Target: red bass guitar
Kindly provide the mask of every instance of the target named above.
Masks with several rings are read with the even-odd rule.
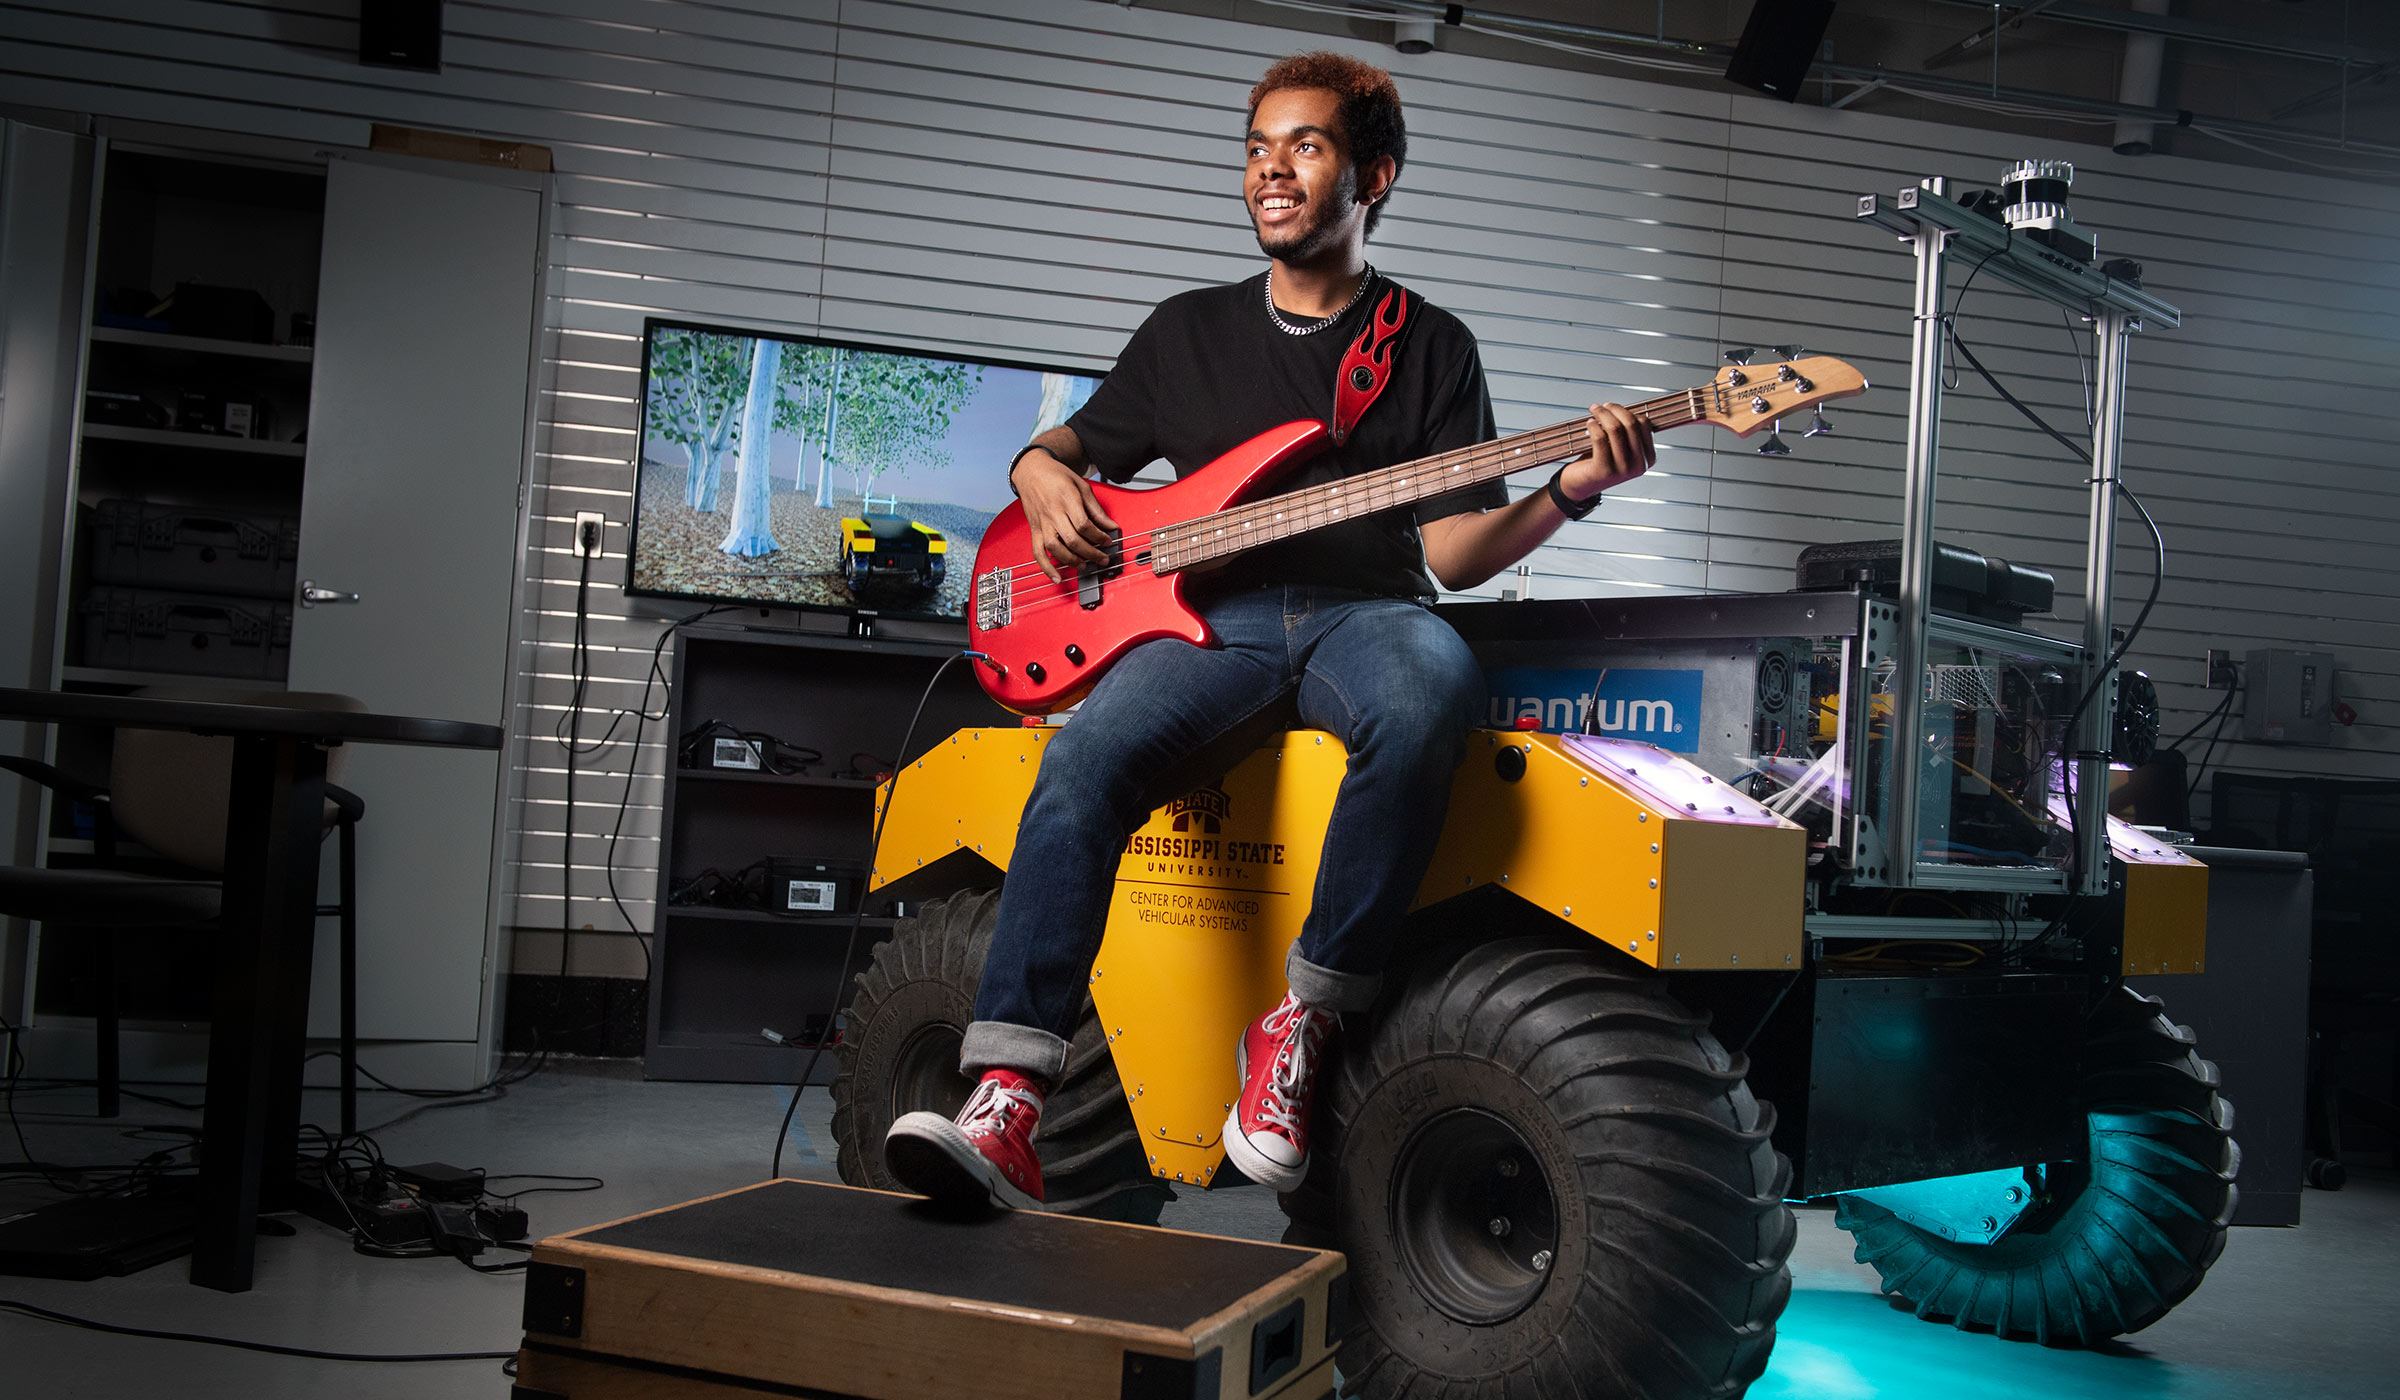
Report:
[[[1044,714],[1068,707],[1084,696],[1119,656],[1142,642],[1166,636],[1211,646],[1213,632],[1183,600],[1184,575],[1257,546],[1585,455],[1588,419],[1580,418],[1281,495],[1265,494],[1277,477],[1331,445],[1330,430],[1317,420],[1296,421],[1265,432],[1171,485],[1144,490],[1092,483],[1101,507],[1121,527],[1107,560],[1050,581],[1038,565],[1022,505],[1013,502],[995,518],[978,547],[970,592],[972,647],[989,659],[976,673],[993,699],[1019,714]],[[1628,406],[1655,431],[1709,422],[1746,437],[1790,413],[1867,389],[1863,375],[1839,359],[1818,356],[1756,366],[1729,366],[1706,384]]]

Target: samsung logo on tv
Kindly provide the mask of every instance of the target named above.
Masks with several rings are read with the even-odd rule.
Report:
[[[1641,739],[1674,752],[1697,753],[1703,672],[1696,670],[1612,668],[1600,673],[1587,669],[1518,667],[1487,671],[1488,701],[1487,722],[1495,728],[1512,729],[1521,719],[1532,719],[1545,732],[1583,732],[1588,725],[1593,732]]]

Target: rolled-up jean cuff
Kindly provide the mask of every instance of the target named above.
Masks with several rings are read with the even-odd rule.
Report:
[[[970,1024],[963,1037],[960,1064],[962,1072],[973,1077],[990,1068],[1008,1068],[1055,1084],[1062,1076],[1068,1060],[1069,1042],[1038,1028],[997,1021],[975,1021]]]
[[[1304,958],[1296,941],[1287,953],[1286,976],[1289,989],[1307,1005],[1340,1013],[1361,1012],[1372,1008],[1383,980],[1379,974],[1346,973],[1318,966]]]

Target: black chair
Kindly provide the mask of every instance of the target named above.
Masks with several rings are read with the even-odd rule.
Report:
[[[120,1112],[120,1029],[117,948],[119,930],[146,927],[207,928],[219,917],[233,741],[176,731],[125,729],[117,732],[107,788],[38,761],[0,754],[0,768],[42,785],[64,800],[88,804],[94,813],[94,865],[89,868],[0,867],[0,914],[40,921],[47,927],[95,932],[98,1117],[113,1118]],[[360,797],[334,784],[344,752],[336,747],[327,755],[326,827],[339,841],[337,902],[317,906],[316,914],[340,919],[339,959],[341,1132],[356,1130],[356,828],[366,809]],[[159,687],[137,693],[152,697],[363,711],[364,704],[348,696],[307,692],[237,692]],[[120,836],[156,852],[168,869],[158,874],[120,868]]]

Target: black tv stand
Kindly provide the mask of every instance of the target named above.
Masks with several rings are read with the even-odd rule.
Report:
[[[868,897],[864,929],[850,967],[840,967],[853,906],[803,916],[742,903],[669,903],[669,896],[709,869],[727,877],[771,856],[820,863],[854,879],[865,872],[871,851],[875,777],[918,757],[963,726],[1011,725],[1016,719],[985,695],[968,668],[954,666],[928,701],[908,752],[899,752],[903,728],[928,684],[964,640],[918,640],[902,634],[926,623],[894,619],[872,636],[739,625],[735,614],[677,629],[654,945],[644,1073],[650,1078],[789,1083],[807,1057],[761,1036],[762,1027],[798,1040],[810,1016],[824,1016],[892,924],[890,901]],[[819,752],[821,759],[798,772],[675,766],[682,735],[710,719]],[[818,1064],[817,1083],[830,1079],[836,1060],[828,1055]]]

